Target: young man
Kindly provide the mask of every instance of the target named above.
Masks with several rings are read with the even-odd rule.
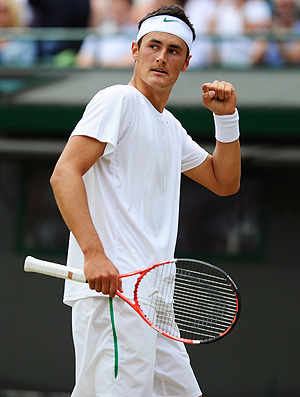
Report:
[[[131,298],[133,282],[130,277],[121,282],[117,275],[148,266],[154,263],[173,257],[177,234],[181,172],[219,195],[232,195],[239,189],[240,169],[239,129],[235,90],[230,83],[216,81],[202,85],[204,105],[214,113],[216,128],[216,147],[212,156],[191,139],[181,125],[165,107],[172,89],[180,73],[188,69],[190,52],[195,33],[183,10],[177,6],[165,6],[146,16],[139,24],[138,38],[132,45],[132,55],[135,62],[133,77],[128,85],[117,85],[102,90],[92,99],[74,130],[55,168],[51,182],[59,208],[71,232],[67,264],[84,269],[88,282],[87,286],[66,280],[64,302],[72,306],[72,321],[76,360],[76,383],[72,397],[98,396],[135,397],[169,396],[186,397],[199,397],[201,392],[191,368],[184,345],[162,336],[149,327],[128,305],[118,298],[112,299],[118,289]]]

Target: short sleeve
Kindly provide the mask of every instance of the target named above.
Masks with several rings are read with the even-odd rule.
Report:
[[[184,172],[196,167],[200,165],[207,158],[208,154],[208,152],[204,149],[197,143],[184,131],[183,135],[182,152],[182,156],[181,171]]]
[[[88,136],[98,140],[98,141],[107,143],[103,157],[114,151],[119,140],[129,127],[131,122],[133,109],[130,93],[126,90],[127,86],[117,85],[102,90],[97,93],[88,104],[81,119],[77,124],[72,132],[71,136],[79,135]]]

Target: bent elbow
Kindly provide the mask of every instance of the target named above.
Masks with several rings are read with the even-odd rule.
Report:
[[[238,193],[240,189],[240,186],[237,186],[237,187],[231,190],[226,196],[230,196],[234,195]]]
[[[63,179],[61,173],[58,168],[59,167],[56,167],[53,172],[50,178],[49,182],[51,186],[53,191],[55,192],[55,191],[58,187],[63,181]]]
[[[53,172],[49,180],[49,182],[53,190],[54,184],[55,186],[55,181],[56,179],[54,175],[54,172]]]
[[[229,185],[231,186],[226,186],[220,189],[217,193],[217,195],[224,197],[231,196],[237,193],[240,189],[240,181],[237,181],[239,182]]]
[[[50,178],[49,182],[53,190],[54,188],[54,187],[57,183],[57,179],[58,179],[56,175],[56,171],[54,170]]]

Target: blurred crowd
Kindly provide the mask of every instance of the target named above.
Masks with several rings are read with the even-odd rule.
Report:
[[[140,0],[0,0],[0,65],[9,65],[28,66],[40,63],[52,64],[58,66],[76,66],[82,68],[106,67],[111,68],[132,67],[133,63],[130,52],[131,42],[136,39],[137,23],[146,13],[154,10],[164,4],[178,4],[184,8],[195,28],[197,35],[192,51],[191,68],[207,67],[214,65],[229,67],[251,67],[257,65],[280,67],[288,65],[300,66],[300,0],[184,0],[180,1]],[[47,28],[46,33],[53,28],[82,28],[88,32],[84,38],[72,38],[71,30],[66,30],[67,34],[60,39],[44,36],[37,38],[35,34],[36,30],[30,28]],[[3,34],[6,28],[28,27],[24,36]]]

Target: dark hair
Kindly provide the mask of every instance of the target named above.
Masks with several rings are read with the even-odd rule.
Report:
[[[196,37],[195,29],[189,19],[186,15],[184,10],[181,6],[174,4],[171,5],[164,5],[159,8],[158,9],[147,14],[138,22],[138,30],[140,30],[140,28],[143,22],[148,19],[155,16],[162,15],[166,15],[176,17],[180,19],[187,24],[190,28],[192,32],[193,38],[194,41]],[[138,41],[138,45],[139,47],[142,39],[142,38]],[[187,58],[189,55],[189,49],[188,51]]]

